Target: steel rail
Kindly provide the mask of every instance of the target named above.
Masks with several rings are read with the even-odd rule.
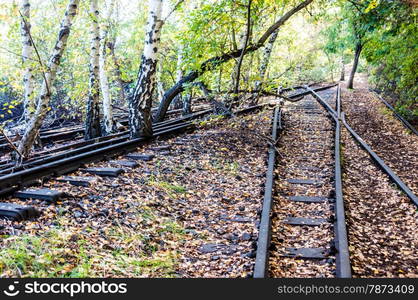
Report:
[[[308,86],[304,86],[303,88],[308,90],[307,91],[295,94],[293,94],[286,97],[288,98],[297,98],[303,96],[305,96],[311,94],[311,90],[312,91],[316,92],[321,91],[335,87],[338,84],[331,84],[333,85],[323,86],[325,87],[312,88]]]
[[[49,143],[54,141],[59,142],[67,141],[70,139],[75,137],[80,134],[84,134],[84,127],[80,125],[77,125],[66,128],[61,128],[59,129],[55,128],[50,130],[46,129],[42,130],[40,138],[43,143]],[[8,143],[0,144],[0,152],[8,153],[4,150],[12,150]],[[202,105],[194,108],[199,110],[195,112],[199,112],[207,109],[208,105]],[[123,125],[128,125],[128,118],[123,118],[117,121]],[[182,112],[180,110],[171,110],[166,113],[170,115]],[[163,121],[156,123],[155,122],[156,126],[160,126],[168,121]],[[0,136],[0,142],[4,142],[2,138]]]
[[[409,130],[416,135],[418,135],[418,130],[404,118],[396,111],[392,105],[391,105],[379,95],[376,91],[372,90],[378,98],[380,100],[385,104],[387,108],[391,110],[394,116],[402,123],[405,128]]]
[[[274,145],[270,145],[268,152],[268,168],[266,174],[266,178],[262,210],[259,228],[259,232],[253,278],[264,278],[268,277],[268,270],[269,250],[271,239],[271,220],[270,215],[272,203],[274,182],[274,173],[276,157],[276,150]],[[281,113],[282,114],[281,109],[276,107],[274,113],[272,131],[272,137],[273,141],[277,141],[278,129],[282,129]],[[312,89],[309,91],[293,94],[286,97],[290,98],[297,98],[311,94],[311,91],[322,91],[336,86],[336,84]],[[300,86],[299,88],[305,88],[308,86]]]
[[[268,168],[266,174],[266,178],[263,203],[260,223],[259,227],[259,231],[255,264],[253,278],[264,278],[268,276],[268,268],[269,250],[271,238],[271,223],[270,214],[273,196],[274,178],[274,173],[276,157],[276,152],[275,145],[270,144],[268,151]],[[272,141],[277,141],[278,129],[281,129],[281,110],[279,106],[274,109],[272,129]]]
[[[114,156],[118,154],[122,154],[137,147],[141,143],[148,139],[142,138],[138,138],[136,139],[121,141],[121,142],[96,149],[87,152],[83,152],[67,157],[63,157],[57,160],[47,161],[40,165],[36,166],[7,175],[0,177],[0,195],[3,194],[2,190],[9,192],[8,188],[16,185],[23,186],[34,181],[34,180],[45,176],[60,175],[77,170],[81,165],[95,161],[101,160],[104,158]],[[155,133],[154,137],[165,135],[181,131],[181,130],[190,128],[194,125],[190,122],[185,124],[162,130]]]
[[[350,127],[346,121],[344,112],[343,111],[342,116],[342,121],[344,125],[357,142],[361,145],[362,148],[368,152],[368,153],[379,166],[396,184],[410,199],[417,207],[418,205],[418,198],[409,188],[394,172],[371,148],[355,131],[354,129]]]
[[[394,172],[390,167],[385,164],[385,163],[371,148],[349,125],[346,121],[344,112],[342,112],[340,107],[341,116],[340,117],[343,124],[355,139],[361,145],[364,150],[366,150],[379,166],[398,186],[411,200],[418,207],[418,198],[409,188]],[[338,113],[334,110],[316,93],[312,90],[312,94],[319,100],[322,105],[326,107],[333,117],[338,119]],[[338,93],[341,94],[341,91]]]
[[[314,90],[307,86],[305,86],[305,89],[307,89],[309,93],[313,95],[316,100],[318,100],[319,103],[326,108],[326,109],[331,115],[334,119],[338,121],[338,114],[336,110],[335,110],[325,101],[316,93],[316,90]],[[333,87],[336,86],[335,84]]]
[[[341,143],[341,126],[339,121],[341,110],[341,98],[340,100],[341,88],[339,84],[338,85],[336,96],[336,111],[318,94],[308,87],[306,87],[314,97],[328,112],[335,122],[334,154],[335,165],[334,166],[335,190],[335,218],[334,227],[336,255],[336,276],[339,278],[350,278],[352,277],[347,234],[343,195],[342,181],[341,164],[341,155],[340,151]]]
[[[341,86],[338,85],[336,98],[337,116],[333,118],[335,122],[335,143],[334,148],[335,170],[335,194],[336,198],[335,203],[335,221],[334,225],[335,239],[335,246],[337,250],[336,257],[336,275],[340,278],[352,278],[347,232],[345,215],[342,180],[341,163],[341,125],[339,120],[341,111],[341,103],[340,99],[341,91]]]
[[[127,140],[129,138],[128,131],[124,131],[117,134],[112,135],[112,138],[107,137],[103,137],[89,140],[78,143],[54,149],[54,152],[60,152],[64,150],[61,148],[67,149],[73,149],[64,153],[50,155],[46,155],[38,157],[27,161],[22,165],[18,167],[11,166],[9,165],[7,169],[0,170],[0,175],[4,174],[8,172],[13,172],[30,167],[53,161],[54,160],[60,159],[102,147]],[[180,123],[193,119],[200,117],[212,111],[213,110],[205,110],[207,111],[198,112],[175,120],[171,120],[160,123],[154,124],[154,130],[157,131],[161,129],[169,126],[173,126]]]
[[[144,138],[136,138],[138,139],[127,140],[95,149],[91,151],[77,153],[69,157],[64,157],[60,159],[51,161],[46,161],[41,165],[0,177],[0,195],[6,195],[16,191],[19,187],[31,184],[34,180],[48,176],[56,176],[65,174],[76,170],[83,164],[99,161],[103,159],[130,152],[137,148],[138,145],[149,140]],[[194,129],[195,125],[192,121],[188,121],[183,124],[161,128],[156,131],[153,137],[165,136],[185,131],[185,130]],[[261,108],[268,104],[262,104],[244,109],[235,112],[238,115]]]

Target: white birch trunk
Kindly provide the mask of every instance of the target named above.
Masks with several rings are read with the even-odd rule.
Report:
[[[80,0],[70,0],[63,19],[61,23],[59,34],[48,63],[39,98],[36,105],[36,109],[28,124],[25,132],[19,144],[18,149],[21,154],[25,157],[29,155],[35,139],[39,132],[41,126],[47,114],[51,95],[52,84],[54,80],[64,51],[66,47],[68,38],[73,20],[77,12],[78,5]]]
[[[279,30],[276,30],[270,37],[265,47],[264,46],[262,57],[259,68],[259,80],[256,81],[255,86],[255,90],[259,90],[262,86],[262,84],[264,81],[268,66],[273,48],[279,32]]]
[[[32,67],[33,47],[32,42],[30,36],[31,25],[30,16],[30,0],[21,0],[21,12],[22,16],[21,25],[22,49],[22,58],[24,69],[24,75],[23,79],[24,87],[24,117],[25,123],[28,123],[35,109],[33,94],[33,78]]]
[[[162,101],[164,94],[164,88],[163,83],[161,79],[162,71],[161,64],[158,64],[157,67],[157,76],[156,74],[157,89],[158,101],[159,103]]]
[[[100,83],[103,101],[104,130],[107,135],[112,133],[114,125],[113,118],[112,105],[112,101],[109,89],[109,85],[106,70],[106,53],[108,36],[109,28],[109,20],[113,12],[113,8],[114,4],[113,0],[109,0],[107,4],[107,11],[103,20],[100,32],[100,52],[99,61]]]
[[[97,0],[90,0],[90,7],[91,29],[91,40],[89,74],[89,95],[87,105],[85,132],[85,138],[90,139],[98,137],[101,135],[100,118],[100,90],[99,67],[100,45],[99,26],[98,19],[99,15],[98,8],[98,4]]]
[[[162,5],[162,0],[149,0],[149,13],[145,37],[145,41],[138,78],[134,93],[129,102],[129,112],[130,134],[131,138],[137,138],[141,136],[152,136],[152,131],[151,110],[153,93],[155,88],[155,80],[157,61],[157,55],[160,42],[161,29],[163,24],[161,19]]]
[[[182,65],[183,67],[184,57],[183,59],[184,46],[181,44],[178,50],[177,62],[176,71],[176,82],[180,80],[183,76]],[[173,101],[173,109],[177,109],[181,108],[183,104],[182,97],[182,93],[179,93]]]

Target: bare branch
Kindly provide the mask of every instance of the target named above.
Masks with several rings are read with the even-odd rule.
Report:
[[[21,158],[23,159],[24,157],[22,154],[13,143],[6,134],[3,129],[0,129],[1,134],[2,134],[7,142],[11,147],[20,157]]]
[[[0,49],[2,49],[8,52],[9,53],[19,57],[23,58],[23,55],[10,50],[2,46],[0,46]],[[37,59],[26,57],[26,59],[34,61],[39,63],[39,60]]]
[[[172,13],[178,9],[184,1],[185,0],[179,0],[174,6],[173,8],[168,14],[164,19],[163,17],[163,22],[164,24],[167,20],[172,14]]]
[[[46,77],[45,68],[37,48],[30,31],[27,31],[28,34],[33,47],[38,58],[38,63],[40,64],[41,68],[42,75],[45,83],[48,94],[51,94],[51,92],[48,85]],[[20,10],[19,9],[19,13],[25,25],[25,27],[29,27],[25,18],[22,14]]]

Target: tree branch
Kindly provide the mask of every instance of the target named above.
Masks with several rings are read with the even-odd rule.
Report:
[[[39,53],[30,31],[27,31],[28,34],[33,47],[38,58],[38,61],[41,67],[41,70],[42,74],[45,84],[48,94],[51,94],[47,81],[46,76],[44,65],[42,62],[42,60]],[[28,26],[27,22],[25,18],[22,14],[20,10],[19,9],[19,13],[24,23],[26,28],[28,28]]]
[[[174,6],[173,8],[168,14],[164,19],[163,17],[163,22],[164,24],[167,20],[172,14],[172,13],[178,9],[184,1],[185,0],[179,0]]]
[[[3,129],[0,129],[1,134],[2,134],[7,142],[11,147],[20,157],[22,160],[24,157],[22,153],[21,153],[9,138],[6,134]]]
[[[218,66],[232,59],[237,58],[244,52],[244,55],[257,50],[262,47],[269,37],[273,33],[295,14],[313,2],[315,0],[305,0],[295,7],[294,7],[281,17],[278,21],[268,28],[268,29],[256,43],[248,46],[248,48],[236,50],[217,56],[211,58],[202,63],[198,69],[191,71],[179,80],[174,86],[167,90],[155,116],[155,121],[161,121],[164,117],[170,103],[179,93],[183,92],[185,84],[193,81],[206,72],[214,69]]]

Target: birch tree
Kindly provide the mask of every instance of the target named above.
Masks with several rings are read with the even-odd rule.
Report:
[[[31,30],[30,13],[30,0],[21,0],[21,18],[22,16],[21,25],[22,47],[22,60],[24,68],[24,75],[23,79],[24,87],[24,117],[25,123],[28,123],[33,112],[35,108],[34,100],[33,95],[33,75],[32,71],[33,49],[30,30]]]
[[[184,74],[182,69],[184,62],[184,58],[183,54],[184,50],[184,45],[181,43],[178,50],[177,62],[176,71],[176,76],[175,80],[177,81],[181,79],[182,78]],[[182,100],[183,98],[182,93],[179,93],[175,98],[172,105],[173,107],[173,109],[178,109],[182,107]]]
[[[100,83],[103,101],[103,106],[104,130],[106,134],[111,134],[114,126],[112,108],[112,101],[109,89],[109,84],[106,69],[107,43],[110,24],[110,18],[113,12],[114,1],[110,0],[107,4],[107,10],[104,18],[101,23],[102,23],[100,34],[100,42],[99,61]]]
[[[98,4],[97,0],[90,0],[90,7],[91,29],[90,61],[89,68],[89,95],[87,103],[85,133],[85,138],[90,139],[98,137],[101,135],[100,117],[100,87],[99,70],[100,42],[99,29],[98,16],[99,18]]]
[[[255,90],[260,90],[264,81],[268,67],[268,66],[273,48],[276,40],[278,36],[279,30],[276,30],[270,37],[266,45],[263,50],[261,62],[260,63],[258,73],[259,71],[259,78],[256,82],[255,85]]]
[[[70,0],[65,12],[64,18],[61,23],[60,28],[56,42],[51,55],[48,61],[43,83],[41,89],[39,98],[36,105],[36,109],[28,124],[25,132],[19,144],[18,148],[19,152],[26,158],[29,154],[37,136],[48,111],[52,91],[51,90],[53,82],[56,76],[57,71],[61,61],[61,58],[66,47],[68,38],[73,20],[77,13],[79,2],[79,0]]]
[[[189,114],[191,111],[191,97],[188,95],[184,97],[181,92],[173,101],[174,105],[174,108],[183,108],[183,115]],[[176,81],[179,81],[184,75],[183,68],[184,62],[184,58],[185,46],[184,42],[180,42],[178,52],[176,70]],[[182,31],[185,30],[185,21],[184,23],[185,16],[181,16],[179,12],[176,15],[175,22],[179,28],[180,26]],[[191,14],[197,8],[198,4],[196,0],[194,1],[188,1],[186,8],[187,14]]]
[[[145,41],[144,46],[139,73],[136,86],[133,95],[130,99],[129,104],[129,115],[130,137],[133,138],[137,138],[141,136],[152,137],[152,125],[151,114],[152,98],[155,87],[155,80],[157,61],[157,54],[159,49],[161,30],[163,23],[161,18],[162,8],[162,0],[149,0],[149,12],[145,37]]]
[[[112,61],[113,68],[112,73],[114,78],[116,82],[118,95],[118,104],[126,104],[125,83],[122,78],[122,73],[120,63],[115,51],[115,47],[117,38],[118,27],[117,26],[120,22],[119,5],[119,1],[110,0],[113,2],[112,13],[109,19],[109,30],[106,45],[110,52],[109,55]]]
[[[240,57],[242,53],[245,55],[261,48],[273,33],[295,14],[306,7],[311,4],[314,0],[306,0],[301,2],[287,12],[276,22],[270,26],[258,40],[254,44],[250,44],[248,47],[235,50],[210,58],[202,63],[198,68],[189,72],[179,80],[176,84],[166,91],[163,100],[160,104],[157,112],[155,116],[155,121],[162,121],[173,98],[180,92],[184,91],[185,85],[196,80],[200,76],[206,72],[214,70],[222,64],[231,60],[232,59]]]

